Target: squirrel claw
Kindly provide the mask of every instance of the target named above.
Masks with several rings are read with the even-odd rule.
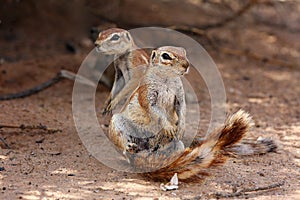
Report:
[[[171,127],[169,128],[164,128],[164,133],[170,138],[176,138],[177,132],[177,128]]]
[[[111,114],[112,113],[111,108],[111,103],[112,99],[110,98],[108,98],[105,103],[104,108],[102,112],[102,116],[103,115]]]
[[[110,103],[103,109],[102,114],[103,115],[111,114],[112,112],[111,108],[111,104]]]
[[[106,109],[103,109],[102,113],[103,117],[105,115],[107,115],[112,113],[112,111],[105,108]]]
[[[102,113],[102,115],[104,115],[108,113],[112,113],[112,111],[115,107],[115,101],[112,101],[110,100],[106,107],[104,109]]]
[[[128,151],[130,153],[136,153],[138,150],[139,149],[137,144],[133,143],[128,143],[126,147],[126,151]]]

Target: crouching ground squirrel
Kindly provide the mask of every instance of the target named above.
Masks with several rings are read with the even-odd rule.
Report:
[[[139,81],[145,70],[148,65],[149,55],[143,50],[138,48],[135,44],[132,37],[129,32],[123,29],[117,28],[112,28],[104,31],[100,32],[96,41],[95,42],[96,50],[101,53],[108,55],[114,55],[115,78],[113,86],[109,96],[105,102],[103,114],[105,114],[111,111],[121,102],[126,100],[138,85]]]
[[[207,169],[224,163],[226,159],[229,155],[238,155],[241,148],[247,148],[248,155],[264,153],[277,149],[272,141],[261,142],[254,145],[243,145],[242,138],[247,135],[248,131],[252,124],[252,118],[245,112],[240,110],[228,118],[223,126],[216,130],[205,138],[192,147],[185,148],[181,141],[185,127],[185,111],[186,107],[184,97],[184,91],[180,77],[187,73],[189,65],[185,50],[179,47],[164,46],[152,51],[149,66],[139,85],[134,91],[122,109],[121,112],[113,115],[110,124],[108,137],[122,151],[129,162],[135,169],[148,170],[145,174],[155,179],[162,180],[169,179],[177,172],[179,180],[185,180],[198,179],[208,174]]]

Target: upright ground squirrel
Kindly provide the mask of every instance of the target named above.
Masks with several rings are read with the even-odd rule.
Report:
[[[137,89],[133,92],[128,101],[120,113],[113,115],[111,120],[109,136],[124,152],[129,151],[137,152],[143,150],[155,151],[163,145],[169,143],[173,140],[178,140],[182,138],[185,127],[185,114],[186,106],[184,96],[184,89],[180,77],[187,72],[189,65],[183,48],[175,47],[162,47],[152,51],[150,65],[146,72]],[[117,136],[121,134],[121,137]]]
[[[132,37],[129,32],[123,29],[117,28],[113,28],[100,32],[96,41],[95,40],[96,51],[109,55],[114,55],[115,79],[112,89],[109,96],[106,101],[104,107],[103,114],[107,113],[114,109],[118,103],[127,99],[127,98],[134,90],[138,85],[139,80],[144,72],[148,64],[149,57],[145,51],[137,47],[134,42]]]
[[[193,146],[186,149],[181,141],[183,136],[185,125],[185,107],[184,92],[180,78],[183,74],[187,73],[189,64],[185,50],[179,47],[165,46],[152,51],[149,67],[140,83],[139,87],[134,91],[120,113],[114,114],[111,120],[108,134],[110,139],[123,153],[133,167],[137,170],[156,179],[170,179],[176,172],[179,179],[184,180],[196,179],[203,175],[207,175],[207,169],[225,162],[226,158],[230,155],[235,154],[239,154],[243,146],[246,150],[241,153],[255,154],[265,153],[275,149],[274,143],[270,142],[262,142],[255,145],[244,145],[240,141],[247,133],[252,124],[252,120],[248,113],[240,110],[227,119],[224,125]]]

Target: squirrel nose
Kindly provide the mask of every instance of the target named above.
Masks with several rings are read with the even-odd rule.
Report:
[[[188,69],[188,68],[190,64],[187,60],[185,60],[182,62],[182,66],[186,69]]]

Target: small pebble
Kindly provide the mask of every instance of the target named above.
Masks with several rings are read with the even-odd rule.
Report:
[[[53,152],[49,152],[47,153],[53,156],[61,155],[61,152],[57,151],[51,151]]]
[[[46,139],[44,138],[45,137],[41,138],[35,141],[35,142],[39,144],[44,143],[42,142]]]
[[[243,76],[243,80],[247,80],[246,81],[250,80],[250,77],[246,76]]]
[[[67,175],[69,176],[75,176],[75,174],[71,173],[69,174]]]
[[[263,177],[265,176],[264,173],[260,172],[258,172],[259,175]]]

